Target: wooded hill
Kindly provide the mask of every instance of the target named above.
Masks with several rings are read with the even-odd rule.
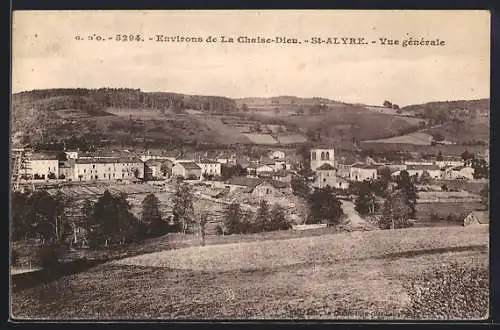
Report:
[[[413,114],[407,117],[394,114],[380,113],[361,104],[355,105],[322,98],[302,98],[291,96],[260,98],[231,99],[226,97],[191,95],[164,92],[152,93],[137,89],[117,88],[81,89],[58,89],[36,90],[14,94],[12,100],[12,136],[14,145],[45,145],[63,141],[68,148],[80,145],[117,146],[124,147],[152,145],[162,146],[173,145],[214,145],[240,143],[256,144],[246,137],[244,127],[261,126],[262,132],[252,131],[248,133],[260,133],[280,125],[281,136],[293,135],[306,137],[312,144],[323,143],[334,144],[338,147],[352,147],[354,141],[385,138],[413,132],[423,128],[426,123],[445,123],[442,128],[434,128],[432,133],[442,132],[447,140],[466,141],[471,141],[477,133],[484,139],[489,133],[489,100],[438,102],[403,107],[400,111]],[[464,111],[473,115],[456,130],[450,122]],[[458,140],[458,135],[465,137]]]

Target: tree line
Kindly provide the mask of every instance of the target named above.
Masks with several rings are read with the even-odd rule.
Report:
[[[185,109],[196,109],[206,111],[230,112],[236,110],[236,102],[226,97],[187,95],[172,93],[150,93],[144,92],[139,89],[123,88],[110,88],[88,89],[76,88],[78,89],[54,89],[34,90],[15,94],[13,98],[15,102],[33,102],[53,98],[46,106],[48,110],[53,110],[71,108],[81,109],[82,103],[86,106],[91,105],[97,109],[105,107],[149,108],[163,110],[171,109],[175,112],[179,112]],[[45,103],[36,102],[36,107],[40,106]],[[66,100],[66,103],[61,103],[60,100]],[[72,107],[67,104],[70,100]]]

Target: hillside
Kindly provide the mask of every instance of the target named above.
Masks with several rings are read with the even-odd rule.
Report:
[[[405,107],[401,110],[405,115],[397,115],[373,109],[368,106],[347,104],[323,98],[301,98],[292,96],[234,99],[216,96],[206,96],[161,92],[156,93],[144,92],[138,89],[103,89],[60,89],[38,90],[13,94],[12,133],[14,145],[19,146],[28,144],[45,147],[64,141],[67,147],[86,146],[102,147],[111,146],[144,147],[192,145],[218,146],[236,144],[250,144],[293,146],[309,141],[315,143],[334,144],[341,148],[351,148],[353,141],[361,141],[391,138],[419,131],[428,125],[432,127],[425,133],[431,135],[442,134],[446,140],[472,144],[480,140],[489,140],[488,100],[445,102],[436,102]],[[470,114],[471,118],[458,124],[457,120],[464,111]],[[463,111],[452,111],[455,117],[443,116],[444,109],[456,109]],[[429,125],[439,120],[441,127]]]
[[[406,106],[402,108],[403,112],[412,112],[416,114],[424,114],[427,109],[437,112],[445,112],[449,113],[454,110],[459,109],[464,109],[477,111],[478,115],[481,114],[489,114],[490,110],[490,99],[480,99],[478,100],[464,100],[448,101],[432,102],[421,104],[412,105]]]
[[[419,305],[422,297],[429,298],[429,294],[414,287],[421,277],[434,284],[432,275],[446,265],[456,268],[456,262],[469,274],[478,268],[487,274],[489,232],[487,226],[475,227],[458,227],[420,228],[332,234],[284,239],[279,239],[283,232],[267,233],[266,239],[235,242],[240,235],[212,236],[223,244],[199,246],[199,238],[183,235],[189,247],[174,249],[173,235],[168,235],[153,240],[148,253],[97,266],[85,272],[64,277],[50,283],[12,294],[12,313],[16,318],[87,319],[123,320],[132,318],[165,319],[334,319],[356,318],[371,319],[470,319],[482,318],[487,314],[488,282],[474,282],[466,276],[463,282],[459,272],[451,273],[452,281],[435,294],[454,289],[464,282],[465,287],[458,287],[463,296],[461,300],[449,299],[449,304],[442,304],[439,296],[426,300],[424,306]],[[262,238],[261,234],[244,236]]]

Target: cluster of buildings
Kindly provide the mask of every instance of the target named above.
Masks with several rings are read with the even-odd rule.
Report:
[[[20,173],[22,177],[38,180],[60,179],[70,181],[108,181],[143,180],[159,180],[172,177],[180,177],[190,180],[219,179],[222,174],[222,165],[230,165],[242,164],[247,171],[249,178],[291,180],[291,162],[286,159],[284,151],[271,151],[268,156],[253,160],[247,159],[241,162],[235,154],[219,154],[213,157],[187,157],[177,153],[155,153],[147,152],[140,155],[132,154],[127,151],[121,152],[118,156],[111,153],[103,154],[96,153],[92,154],[81,153],[74,151],[65,151],[63,156],[59,154],[37,153],[29,154],[26,165]]]
[[[256,182],[272,185],[271,191],[282,184],[278,182],[290,183],[295,169],[300,168],[287,153],[281,150],[270,151],[268,155],[255,159],[235,154],[222,154],[188,156],[173,152],[148,152],[139,155],[124,151],[117,155],[109,154],[87,154],[74,151],[66,151],[64,156],[37,153],[30,155],[28,165],[21,174],[34,180],[61,179],[71,181],[109,181],[160,180],[172,177],[181,177],[188,180],[203,180],[220,181],[222,174],[222,165],[240,165],[245,169],[245,174],[240,173],[237,175],[246,177],[250,187],[255,186]],[[310,149],[310,168],[314,174],[313,179],[313,186],[319,188],[328,186],[338,189],[348,189],[350,183],[377,179],[381,168],[389,168],[393,176],[398,176],[404,169],[411,176],[421,177],[427,175],[433,179],[449,180],[460,179],[473,179],[474,169],[460,159],[449,158],[430,161],[419,160],[400,163],[379,163],[368,157],[362,162],[336,161],[334,148],[326,147]]]
[[[378,168],[383,164],[379,164],[369,158],[364,162],[356,162],[348,164],[335,161],[335,153],[334,148],[316,148],[311,150],[310,161],[311,170],[315,173],[314,186],[319,188],[323,188],[327,186],[338,189],[348,189],[350,182],[359,182],[367,180],[374,180],[378,178]]]
[[[350,182],[358,182],[368,180],[374,180],[378,178],[380,169],[384,167],[389,169],[393,177],[398,176],[403,170],[407,171],[410,176],[423,177],[428,175],[431,179],[442,180],[454,180],[459,179],[470,180],[474,180],[474,170],[469,162],[464,162],[461,158],[446,157],[442,157],[438,160],[426,161],[428,160],[410,160],[399,163],[378,163],[368,156],[364,162],[339,162],[335,160],[335,150],[332,148],[315,148],[311,149],[310,158],[311,170],[315,173],[314,180],[314,186],[320,188],[328,186],[338,189],[347,189]],[[489,162],[489,152],[487,151],[479,156]]]

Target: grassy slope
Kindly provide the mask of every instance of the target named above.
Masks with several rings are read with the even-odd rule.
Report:
[[[401,230],[343,234],[275,241],[266,241],[259,244],[222,245],[162,252],[165,262],[175,266],[190,266],[187,261],[195,261],[197,270],[159,267],[104,264],[81,274],[69,276],[49,284],[18,293],[13,296],[13,313],[15,317],[60,318],[106,318],[110,319],[143,318],[189,318],[337,318],[341,317],[366,318],[385,318],[398,317],[410,300],[403,286],[409,279],[444,263],[459,262],[487,267],[488,227],[462,228],[461,227]],[[146,254],[143,259],[159,260]]]

